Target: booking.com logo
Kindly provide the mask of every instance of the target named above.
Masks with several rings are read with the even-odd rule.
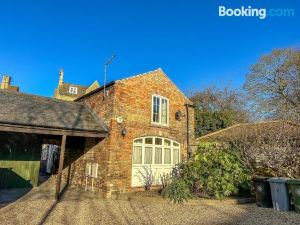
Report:
[[[282,17],[293,16],[295,15],[295,11],[294,9],[280,8],[275,9],[257,8],[252,8],[251,6],[245,7],[243,6],[239,8],[227,8],[224,6],[219,6],[219,16],[223,17],[227,16],[230,17],[234,16],[235,17],[257,17],[260,19],[265,19],[270,16],[271,17]]]

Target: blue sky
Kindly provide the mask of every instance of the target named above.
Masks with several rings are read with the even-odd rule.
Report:
[[[287,0],[234,1],[161,0],[85,1],[45,1],[0,1],[0,74],[10,74],[13,78],[13,84],[19,85],[22,91],[51,97],[58,81],[58,70],[63,67],[65,71],[65,81],[80,84],[87,85],[96,79],[103,84],[103,65],[107,58],[114,52],[118,55],[108,71],[108,80],[113,80],[155,69],[161,67],[168,75],[185,93],[191,88],[195,90],[211,84],[222,85],[229,82],[236,87],[240,87],[250,65],[256,62],[261,55],[268,53],[274,48],[293,47],[300,47],[300,2]],[[264,20],[254,17],[218,17],[218,7],[221,5],[232,8],[247,6],[267,8],[295,8],[295,17],[269,17]]]

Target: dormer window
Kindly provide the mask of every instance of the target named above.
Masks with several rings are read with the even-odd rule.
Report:
[[[166,98],[162,96],[157,95],[153,95],[152,98],[152,124],[162,125],[167,126],[169,123],[169,100]]]
[[[77,87],[71,86],[70,85],[69,92],[71,94],[77,94]]]

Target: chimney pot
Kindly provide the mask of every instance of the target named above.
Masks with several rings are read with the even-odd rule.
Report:
[[[7,75],[3,75],[2,81],[1,84],[1,89],[8,89],[10,85],[11,81],[11,77]]]

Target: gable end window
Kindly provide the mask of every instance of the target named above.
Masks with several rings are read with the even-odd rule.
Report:
[[[152,122],[153,124],[164,125],[168,125],[169,123],[169,101],[167,98],[157,95],[153,95],[152,98]]]
[[[77,94],[77,87],[71,86],[69,88],[69,93],[72,94]]]

